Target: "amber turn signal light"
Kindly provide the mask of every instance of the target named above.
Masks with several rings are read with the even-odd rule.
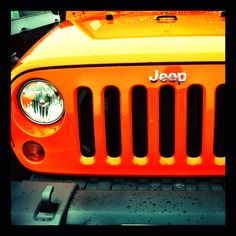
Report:
[[[23,146],[23,152],[27,159],[34,162],[38,162],[44,159],[45,155],[45,152],[42,146],[36,142],[32,141],[27,141]]]

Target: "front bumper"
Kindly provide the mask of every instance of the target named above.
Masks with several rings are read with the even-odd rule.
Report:
[[[81,177],[51,176],[34,174],[29,181],[16,182],[12,181],[11,218],[12,225],[225,225],[225,182],[224,178],[116,178],[94,177]],[[48,196],[48,200],[52,206],[58,207],[44,208],[42,202],[47,204],[45,190],[46,186],[51,186],[54,190]]]

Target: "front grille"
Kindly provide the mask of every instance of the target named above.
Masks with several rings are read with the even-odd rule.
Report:
[[[135,81],[135,71],[131,82],[126,83],[127,79],[121,77],[119,82],[115,81],[111,84],[112,78],[107,85],[106,80],[98,87],[95,81],[96,87],[90,82],[87,86],[79,87],[77,92],[79,133],[81,157],[81,163],[91,169],[101,167],[103,174],[148,175],[163,175],[167,176],[178,175],[222,175],[222,169],[226,152],[224,131],[225,113],[224,107],[225,95],[224,81],[213,76],[199,77],[199,72],[191,78],[190,72],[186,83],[179,84],[169,81],[165,83],[160,82],[152,83],[147,80],[148,76],[144,76]],[[199,65],[196,70],[201,70]],[[130,67],[130,72],[134,69]]]

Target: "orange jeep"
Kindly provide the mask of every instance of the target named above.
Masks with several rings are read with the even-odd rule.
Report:
[[[51,224],[124,225],[130,224],[185,225],[225,225],[224,213],[225,141],[225,103],[225,11],[67,11],[65,20],[39,40],[18,62],[12,70],[11,77],[11,144],[16,157],[19,161],[31,174],[29,179],[12,182],[12,205],[11,212],[12,224],[46,225]],[[28,211],[22,210],[29,204]]]

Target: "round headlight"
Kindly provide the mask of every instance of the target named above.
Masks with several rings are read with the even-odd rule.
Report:
[[[64,112],[64,102],[62,97],[58,90],[54,86],[48,82],[43,80],[32,80],[23,85],[20,90],[18,100],[19,98],[19,105],[21,109],[28,119],[36,123],[41,124],[51,124],[59,120],[63,116]]]

